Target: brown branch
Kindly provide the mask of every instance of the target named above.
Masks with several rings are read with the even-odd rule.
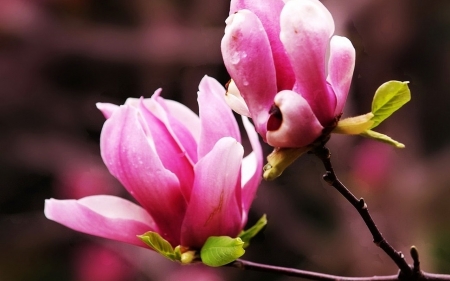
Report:
[[[404,259],[404,255],[400,252],[395,250],[386,240],[378,229],[371,216],[368,210],[368,208],[363,198],[359,199],[357,198],[340,182],[335,173],[331,163],[331,155],[327,147],[321,146],[316,148],[312,151],[322,162],[326,170],[324,177],[324,179],[328,184],[332,186],[350,202],[358,212],[364,221],[373,237],[373,242],[379,247],[393,260],[400,270],[400,276],[408,277],[413,275],[413,270]]]
[[[324,180],[338,191],[354,206],[364,221],[373,237],[373,242],[378,246],[393,260],[400,270],[397,275],[362,277],[349,277],[333,275],[303,270],[269,265],[257,263],[239,259],[225,266],[233,267],[245,270],[252,270],[279,274],[312,280],[339,281],[392,281],[396,280],[401,281],[424,281],[426,280],[435,281],[439,280],[444,281],[450,281],[450,275],[429,273],[421,271],[418,251],[413,245],[410,252],[414,264],[411,266],[405,261],[404,256],[401,252],[395,250],[385,239],[378,229],[369,212],[367,205],[363,199],[358,199],[340,182],[335,173],[330,160],[331,155],[328,149],[324,146],[320,146],[311,151],[314,154],[323,162],[326,172],[324,176]]]
[[[416,274],[416,275],[421,273],[420,266],[419,256],[418,251],[415,246],[412,246],[410,250],[410,254],[413,260],[413,265],[412,269],[414,274]]]
[[[450,275],[443,274],[439,274],[429,273],[422,272],[423,279],[415,279],[418,280],[428,280],[433,281],[437,280],[444,281],[449,281],[450,279]]]
[[[429,273],[418,271],[414,271],[413,275],[407,276],[400,274],[396,275],[377,276],[367,277],[350,277],[333,275],[297,269],[263,264],[248,261],[240,259],[226,265],[226,266],[238,268],[244,270],[251,270],[271,273],[312,280],[331,281],[403,281],[407,280],[416,281],[450,281],[450,275]]]
[[[400,279],[398,275],[363,277],[348,277],[332,275],[315,272],[283,267],[267,265],[248,261],[239,259],[235,261],[227,265],[227,266],[239,268],[245,270],[252,270],[280,274],[293,277],[303,278],[311,280],[336,281],[395,281]]]

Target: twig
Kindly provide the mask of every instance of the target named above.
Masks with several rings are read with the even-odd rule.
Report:
[[[449,281],[450,279],[450,275],[443,274],[439,274],[429,273],[422,272],[423,279],[415,279],[418,280],[428,280],[432,281],[436,280],[445,281]]]
[[[450,275],[429,273],[418,271],[414,271],[412,275],[406,276],[400,273],[397,275],[375,276],[369,277],[350,277],[333,275],[291,268],[262,264],[239,259],[225,266],[238,268],[244,270],[251,270],[271,273],[312,280],[333,281],[406,281],[450,281]]]
[[[404,255],[400,252],[395,250],[384,238],[371,217],[366,203],[363,198],[358,199],[340,182],[335,173],[330,160],[331,156],[329,149],[323,146],[319,146],[312,151],[323,163],[326,170],[324,177],[324,179],[328,184],[332,186],[346,198],[356,209],[364,221],[373,237],[373,242],[379,247],[393,260],[400,270],[399,278],[407,278],[413,275],[413,271],[404,258]]]
[[[423,272],[420,268],[419,254],[417,250],[413,245],[410,252],[414,264],[411,266],[406,262],[402,253],[395,250],[384,238],[371,217],[364,199],[358,199],[340,182],[335,173],[330,160],[331,155],[328,149],[323,146],[319,146],[310,152],[314,154],[323,162],[326,172],[324,176],[324,180],[344,196],[356,209],[364,221],[372,235],[374,243],[382,249],[396,264],[400,270],[399,274],[395,275],[364,277],[349,277],[333,275],[303,270],[269,265],[252,262],[240,259],[226,265],[226,266],[238,268],[245,270],[252,270],[279,274],[312,280],[339,281],[392,281],[396,280],[401,281],[438,281],[450,281],[450,275],[429,273]]]
[[[419,255],[417,250],[415,246],[412,246],[410,250],[410,253],[413,260],[413,266],[412,271],[413,269],[414,274],[419,274],[421,273],[420,266]]]
[[[348,277],[332,275],[315,272],[296,269],[292,268],[288,268],[257,263],[239,259],[227,265],[227,266],[234,267],[246,270],[254,270],[264,272],[274,273],[281,274],[294,277],[303,278],[311,280],[341,281],[393,281],[398,280],[399,276],[397,275],[382,276],[364,277]]]

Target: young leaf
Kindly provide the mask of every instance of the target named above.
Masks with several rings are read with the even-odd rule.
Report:
[[[375,122],[370,128],[370,129],[374,128],[387,118],[411,99],[410,91],[408,86],[408,82],[392,81],[388,81],[380,86],[377,90],[374,97],[372,104],[372,112],[374,116],[371,120]]]
[[[262,177],[266,180],[273,180],[280,176],[285,169],[290,165],[299,157],[303,154],[312,148],[308,146],[298,148],[274,148],[273,152],[268,155],[267,158],[268,163],[263,167],[264,172]]]
[[[245,253],[245,251],[243,248],[244,242],[239,238],[233,238],[226,236],[210,236],[207,240],[203,246],[200,253],[201,258],[203,263],[207,265],[212,267],[216,267],[224,265],[234,261]]]
[[[394,146],[398,148],[404,148],[405,146],[405,145],[401,143],[394,140],[388,136],[371,130],[368,130],[364,132],[359,135],[370,138],[389,144]]]
[[[245,248],[249,246],[250,240],[260,232],[267,224],[267,219],[265,213],[256,223],[255,225],[254,225],[250,228],[246,230],[241,232],[239,236],[244,243],[243,248]]]
[[[169,242],[163,238],[157,233],[155,232],[149,231],[142,235],[138,235],[138,239],[139,238],[146,244],[154,250],[160,254],[173,261],[179,261],[179,254],[177,254]]]
[[[373,122],[372,118],[374,117],[374,113],[368,113],[363,115],[352,117],[346,118],[339,121],[337,125],[333,130],[332,133],[346,134],[353,135],[359,134],[369,129],[373,126]]]

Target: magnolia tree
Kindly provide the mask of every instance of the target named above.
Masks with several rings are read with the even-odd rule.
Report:
[[[366,202],[352,194],[338,178],[333,169],[327,143],[333,133],[364,136],[402,149],[404,145],[373,129],[411,99],[407,82],[389,81],[380,86],[375,94],[370,112],[360,116],[341,119],[352,79],[355,62],[355,50],[349,39],[334,34],[334,21],[329,11],[317,0],[232,0],[221,47],[224,63],[231,78],[225,88],[213,78],[206,76],[200,81],[198,94],[199,116],[180,103],[162,98],[158,89],[151,98],[129,99],[122,105],[98,103],[97,107],[107,119],[103,127],[100,140],[102,158],[109,171],[119,180],[140,205],[118,197],[107,195],[90,196],[77,200],[46,200],[45,215],[50,219],[78,231],[135,245],[155,251],[169,259],[183,264],[202,263],[212,267],[229,266],[318,280],[450,280],[450,276],[428,273],[421,270],[417,248],[411,247],[412,264],[384,238],[370,215]],[[265,215],[252,227],[245,229],[250,207],[261,179],[274,180],[294,161],[304,153],[315,154],[325,167],[324,180],[338,191],[359,213],[373,237],[373,242],[385,252],[399,268],[398,273],[388,276],[364,277],[344,277],[256,263],[240,259],[253,237],[266,227],[267,221]],[[239,128],[231,110],[241,115],[252,149],[245,158]],[[274,149],[264,162],[258,135]]]

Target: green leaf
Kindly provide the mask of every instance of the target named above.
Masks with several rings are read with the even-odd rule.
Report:
[[[411,99],[410,91],[408,86],[408,82],[392,81],[388,81],[380,86],[377,90],[374,97],[372,104],[372,112],[374,116],[371,120],[375,122],[370,128],[370,129],[374,128],[387,118]]]
[[[268,155],[267,158],[268,163],[263,167],[263,178],[266,180],[273,180],[280,176],[285,169],[290,165],[299,157],[303,154],[311,149],[310,145],[305,147],[295,148],[279,148],[281,147],[274,148],[273,152]]]
[[[394,146],[398,148],[404,148],[405,146],[405,145],[401,143],[394,140],[388,136],[371,130],[368,130],[360,134],[362,136],[380,141]]]
[[[181,246],[179,245],[175,247],[174,252],[174,259],[177,261],[182,261],[182,259]]]
[[[173,261],[180,261],[180,255],[179,250],[178,248],[176,252],[169,242],[160,236],[159,234],[155,232],[149,231],[142,235],[138,235],[138,239],[139,238],[146,244],[160,254]]]
[[[200,253],[201,258],[203,263],[207,265],[212,267],[216,267],[224,265],[234,261],[245,253],[245,251],[243,248],[244,242],[239,238],[233,238],[226,236],[210,236],[207,240],[203,246]]]
[[[246,230],[241,232],[239,236],[244,243],[243,248],[245,248],[249,246],[250,242],[250,240],[260,232],[267,224],[267,219],[265,213],[256,223],[255,225],[254,225],[250,228]]]
[[[339,121],[337,125],[333,130],[332,133],[355,135],[359,134],[369,129],[373,126],[374,121],[373,123],[372,117],[373,119],[374,115],[372,112],[366,114],[358,116],[346,118]]]

